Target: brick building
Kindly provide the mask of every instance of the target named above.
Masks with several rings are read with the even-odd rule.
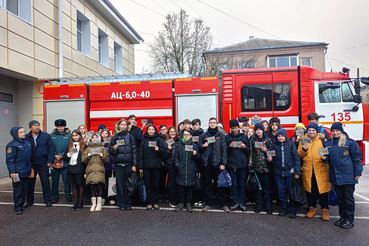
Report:
[[[255,38],[251,35],[250,39],[244,42],[205,52],[203,54],[205,60],[206,72],[209,75],[216,75],[219,70],[230,69],[256,68],[271,67],[281,67],[303,65],[311,66],[321,71],[325,71],[325,54],[327,49],[328,43],[322,42],[315,42],[293,41],[283,40],[263,39]]]

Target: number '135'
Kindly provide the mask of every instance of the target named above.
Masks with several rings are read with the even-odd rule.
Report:
[[[340,113],[334,113],[331,115],[333,119],[333,121],[350,121],[351,119],[351,117],[350,112],[345,112],[347,113],[338,112]]]

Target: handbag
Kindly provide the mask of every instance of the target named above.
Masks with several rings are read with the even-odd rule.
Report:
[[[262,187],[256,174],[254,170],[251,170],[246,182],[246,190],[249,192],[254,192],[262,190]]]
[[[338,204],[338,199],[337,194],[333,188],[331,191],[331,192],[328,202],[329,205],[332,206],[337,206]]]
[[[295,206],[301,206],[307,203],[307,200],[306,193],[303,189],[298,179],[294,179],[294,185],[291,189],[290,191],[291,203]]]
[[[136,172],[131,172],[128,176],[126,187],[127,191],[128,198],[129,197],[131,198],[136,195],[137,191],[137,189],[138,177]]]
[[[194,190],[201,190],[203,189],[202,180],[201,173],[196,173],[196,181],[195,185]]]
[[[112,175],[110,178],[109,176],[108,183],[108,197],[115,196],[116,196],[117,191],[116,186],[116,177],[113,176],[114,170],[113,172],[112,170]]]
[[[218,176],[218,187],[231,188],[232,186],[232,181],[231,177],[227,171],[228,170],[223,170],[223,172],[222,170]]]
[[[140,174],[140,178],[137,184],[138,198],[143,202],[145,202],[147,197],[146,188],[143,178],[143,176],[144,175]]]

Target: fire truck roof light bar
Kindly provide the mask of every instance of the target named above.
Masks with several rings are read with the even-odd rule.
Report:
[[[169,72],[167,73],[152,73],[134,74],[112,75],[87,76],[67,77],[59,78],[45,79],[55,83],[64,83],[68,84],[79,83],[101,83],[124,82],[138,81],[161,80],[167,80],[187,78],[192,78],[192,76],[188,74],[184,74],[175,72]]]

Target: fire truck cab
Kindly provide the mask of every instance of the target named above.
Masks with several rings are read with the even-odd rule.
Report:
[[[350,137],[358,142],[363,152],[368,158],[365,158],[365,163],[369,162],[369,125],[368,118],[369,112],[368,105],[361,103],[360,92],[360,83],[350,80],[348,72],[344,73],[333,73],[321,72],[311,67],[305,66],[299,66],[295,67],[275,68],[246,69],[242,70],[228,70],[222,72],[222,80],[223,92],[222,96],[223,122],[226,129],[229,129],[229,120],[241,117],[248,117],[251,126],[262,120],[268,120],[273,117],[278,117],[281,121],[282,126],[287,130],[289,138],[295,134],[294,128],[297,123],[302,122],[307,126],[309,123],[306,115],[312,112],[316,112],[320,118],[320,122],[328,131],[333,122],[339,121],[344,125],[344,129]]]

